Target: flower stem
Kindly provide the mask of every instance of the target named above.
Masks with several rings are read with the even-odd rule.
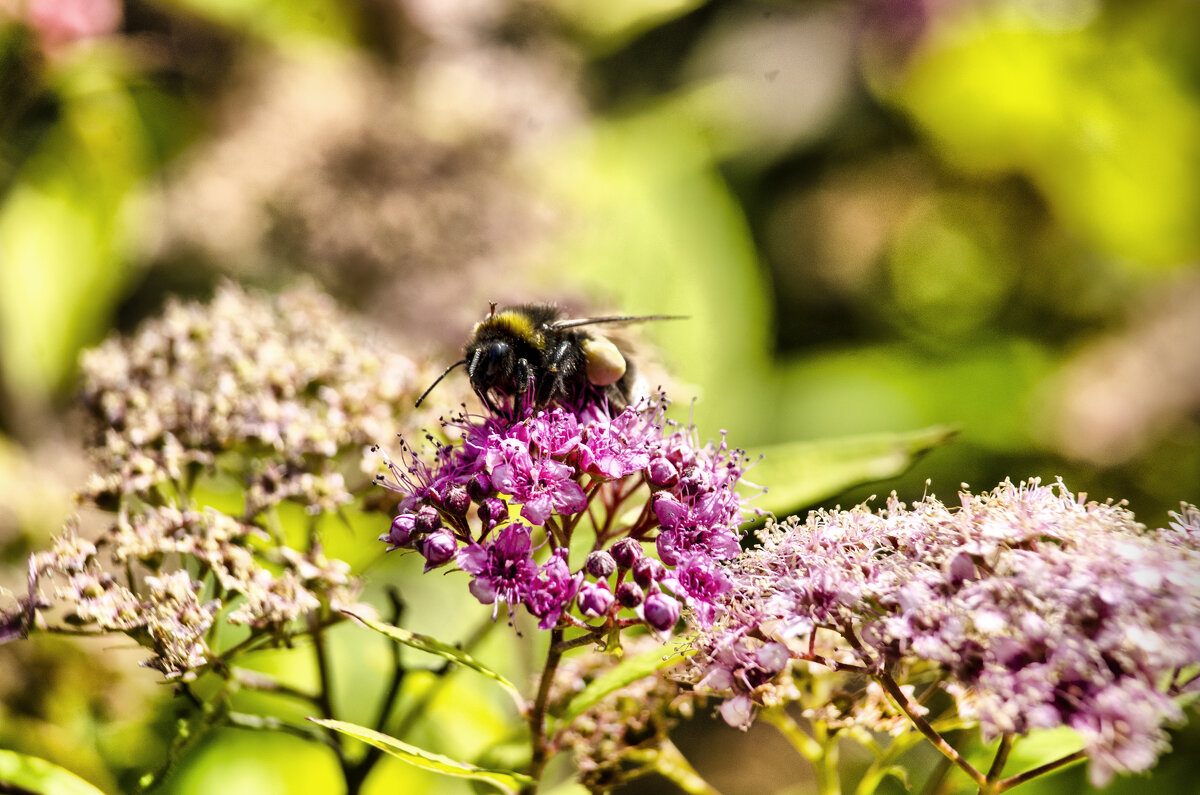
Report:
[[[1086,759],[1086,751],[1080,750],[1073,753],[997,782],[994,792],[1004,792],[1037,777],[1074,763]]]
[[[820,795],[839,795],[841,791],[836,734],[828,732],[828,727],[821,721],[813,721],[814,737],[805,732],[795,720],[780,706],[763,712],[762,717],[781,732],[797,751],[813,765],[817,780],[817,790]]]
[[[813,727],[816,738],[822,749],[821,763],[817,766],[817,776],[818,794],[823,795],[840,795],[841,789],[839,767],[838,740],[836,734],[829,732],[827,725],[822,721],[814,721]]]
[[[817,741],[808,735],[782,707],[763,710],[761,718],[780,731],[783,735],[802,756],[816,767],[823,753],[823,749]]]
[[[654,755],[653,766],[655,771],[678,786],[682,791],[691,795],[719,795],[719,792],[700,776],[684,755],[668,738],[664,737],[657,751]]]
[[[401,643],[391,644],[393,673],[383,697],[380,702],[374,729],[382,732],[398,697],[407,671],[401,658]],[[383,750],[376,746],[370,746],[365,754],[348,768],[343,769],[348,795],[359,792],[373,768],[383,756]],[[397,589],[392,587],[388,589],[388,597],[392,605],[391,623],[398,626],[401,622],[404,606]]]
[[[1013,735],[1005,733],[1002,737],[991,766],[987,774],[987,780],[990,785],[994,785],[999,779],[1014,743]]]
[[[971,780],[981,787],[990,786],[987,778],[964,758],[917,710],[902,690],[892,675],[881,666],[871,674],[880,683],[896,705],[909,719],[921,734],[941,753],[966,773]],[[841,633],[864,662],[869,662],[871,658],[852,628],[846,627]]]
[[[562,657],[563,629],[556,628],[551,631],[549,646],[536,697],[528,715],[528,723],[531,735],[531,748],[530,775],[536,781],[531,791],[536,791],[537,782],[540,778],[548,761],[550,748],[546,731],[546,717],[550,691],[556,670]]]
[[[916,711],[893,677],[886,671],[875,673],[874,678],[881,684],[897,706],[909,719],[917,729],[936,749],[966,773],[970,779],[982,788],[992,786],[984,775],[973,766],[952,746]]]

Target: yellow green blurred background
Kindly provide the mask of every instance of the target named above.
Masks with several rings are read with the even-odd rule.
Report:
[[[273,291],[309,279],[373,322],[417,359],[447,363],[490,301],[555,299],[575,311],[688,314],[688,322],[652,325],[649,373],[670,373],[676,404],[692,408],[701,431],[753,451],[773,444],[955,424],[961,434],[901,477],[839,495],[842,505],[896,489],[904,498],[990,488],[1006,477],[1057,477],[1094,499],[1126,499],[1144,523],[1160,527],[1180,501],[1200,502],[1200,10],[1191,0],[848,0],[844,2],[649,0],[0,0],[0,585],[21,588],[27,555],[59,529],[88,470],[72,409],[79,351],[158,312],[169,296],[205,298],[224,277]],[[125,646],[40,639],[0,647],[0,746],[47,757],[110,791],[121,791],[161,754],[173,720],[168,692]],[[225,730],[184,759],[169,792],[336,792],[333,760],[293,737]],[[808,792],[804,770],[758,728],[748,739],[702,725],[678,741],[723,792]],[[1161,792],[1193,792],[1200,734],[1188,728],[1151,779]],[[367,577],[400,581],[433,629],[448,592],[393,561]],[[482,745],[504,729],[483,695],[473,726],[433,724],[442,741]],[[367,791],[468,791],[391,764]],[[345,626],[339,654],[386,668],[389,657]],[[1023,791],[1087,792],[1082,770],[1068,770]],[[378,552],[370,527],[344,542],[346,560],[368,560]],[[1144,792],[1142,778],[1115,782],[1109,792]],[[346,681],[342,700],[353,702],[363,683]]]

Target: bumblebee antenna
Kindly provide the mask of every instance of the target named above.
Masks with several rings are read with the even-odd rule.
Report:
[[[417,400],[414,405],[414,408],[419,408],[421,404],[427,396],[451,371],[457,367],[462,366],[467,364],[467,360],[464,359],[449,365],[425,391]]]

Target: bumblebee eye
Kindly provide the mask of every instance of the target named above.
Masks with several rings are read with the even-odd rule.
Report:
[[[512,349],[508,343],[498,340],[494,340],[475,349],[468,369],[471,380],[475,383],[486,383],[495,379],[498,375],[502,375],[511,367]]]
[[[602,337],[594,337],[583,340],[582,345],[586,359],[586,372],[588,381],[597,386],[607,386],[617,382],[625,373],[627,365],[625,359],[616,346],[609,340]]]

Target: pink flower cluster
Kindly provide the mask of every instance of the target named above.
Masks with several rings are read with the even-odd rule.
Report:
[[[699,636],[695,661],[698,686],[727,696],[720,713],[733,725],[748,726],[757,706],[775,697],[772,683],[796,660],[815,661],[901,679],[906,671],[935,669],[939,686],[954,699],[959,717],[978,724],[986,738],[1066,726],[1080,733],[1089,758],[1091,779],[1099,786],[1115,772],[1146,771],[1168,743],[1163,725],[1183,719],[1176,697],[1197,687],[1196,667],[1200,662],[1200,513],[1187,505],[1169,528],[1150,532],[1121,506],[1078,499],[1060,483],[1044,486],[1035,480],[1017,486],[1007,482],[983,496],[962,492],[960,505],[951,509],[930,496],[908,508],[893,496],[881,512],[866,508],[813,512],[804,524],[794,519],[767,527],[761,544],[728,569],[733,586],[723,599],[720,621]]]
[[[715,602],[731,587],[720,563],[739,554],[739,528],[747,506],[737,490],[746,459],[723,441],[699,446],[694,428],[683,428],[665,419],[666,399],[660,396],[634,404],[613,415],[599,403],[529,410],[520,418],[461,416],[446,422],[444,430],[457,441],[436,444],[431,465],[404,444],[402,466],[388,461],[389,474],[379,482],[405,495],[389,531],[380,538],[392,549],[414,549],[426,559],[426,570],[453,563],[472,576],[470,591],[480,602],[514,610],[523,604],[544,629],[571,625],[590,629],[643,623],[662,633],[674,627],[685,604],[702,624],[711,623]],[[646,554],[653,543],[658,557]]]

